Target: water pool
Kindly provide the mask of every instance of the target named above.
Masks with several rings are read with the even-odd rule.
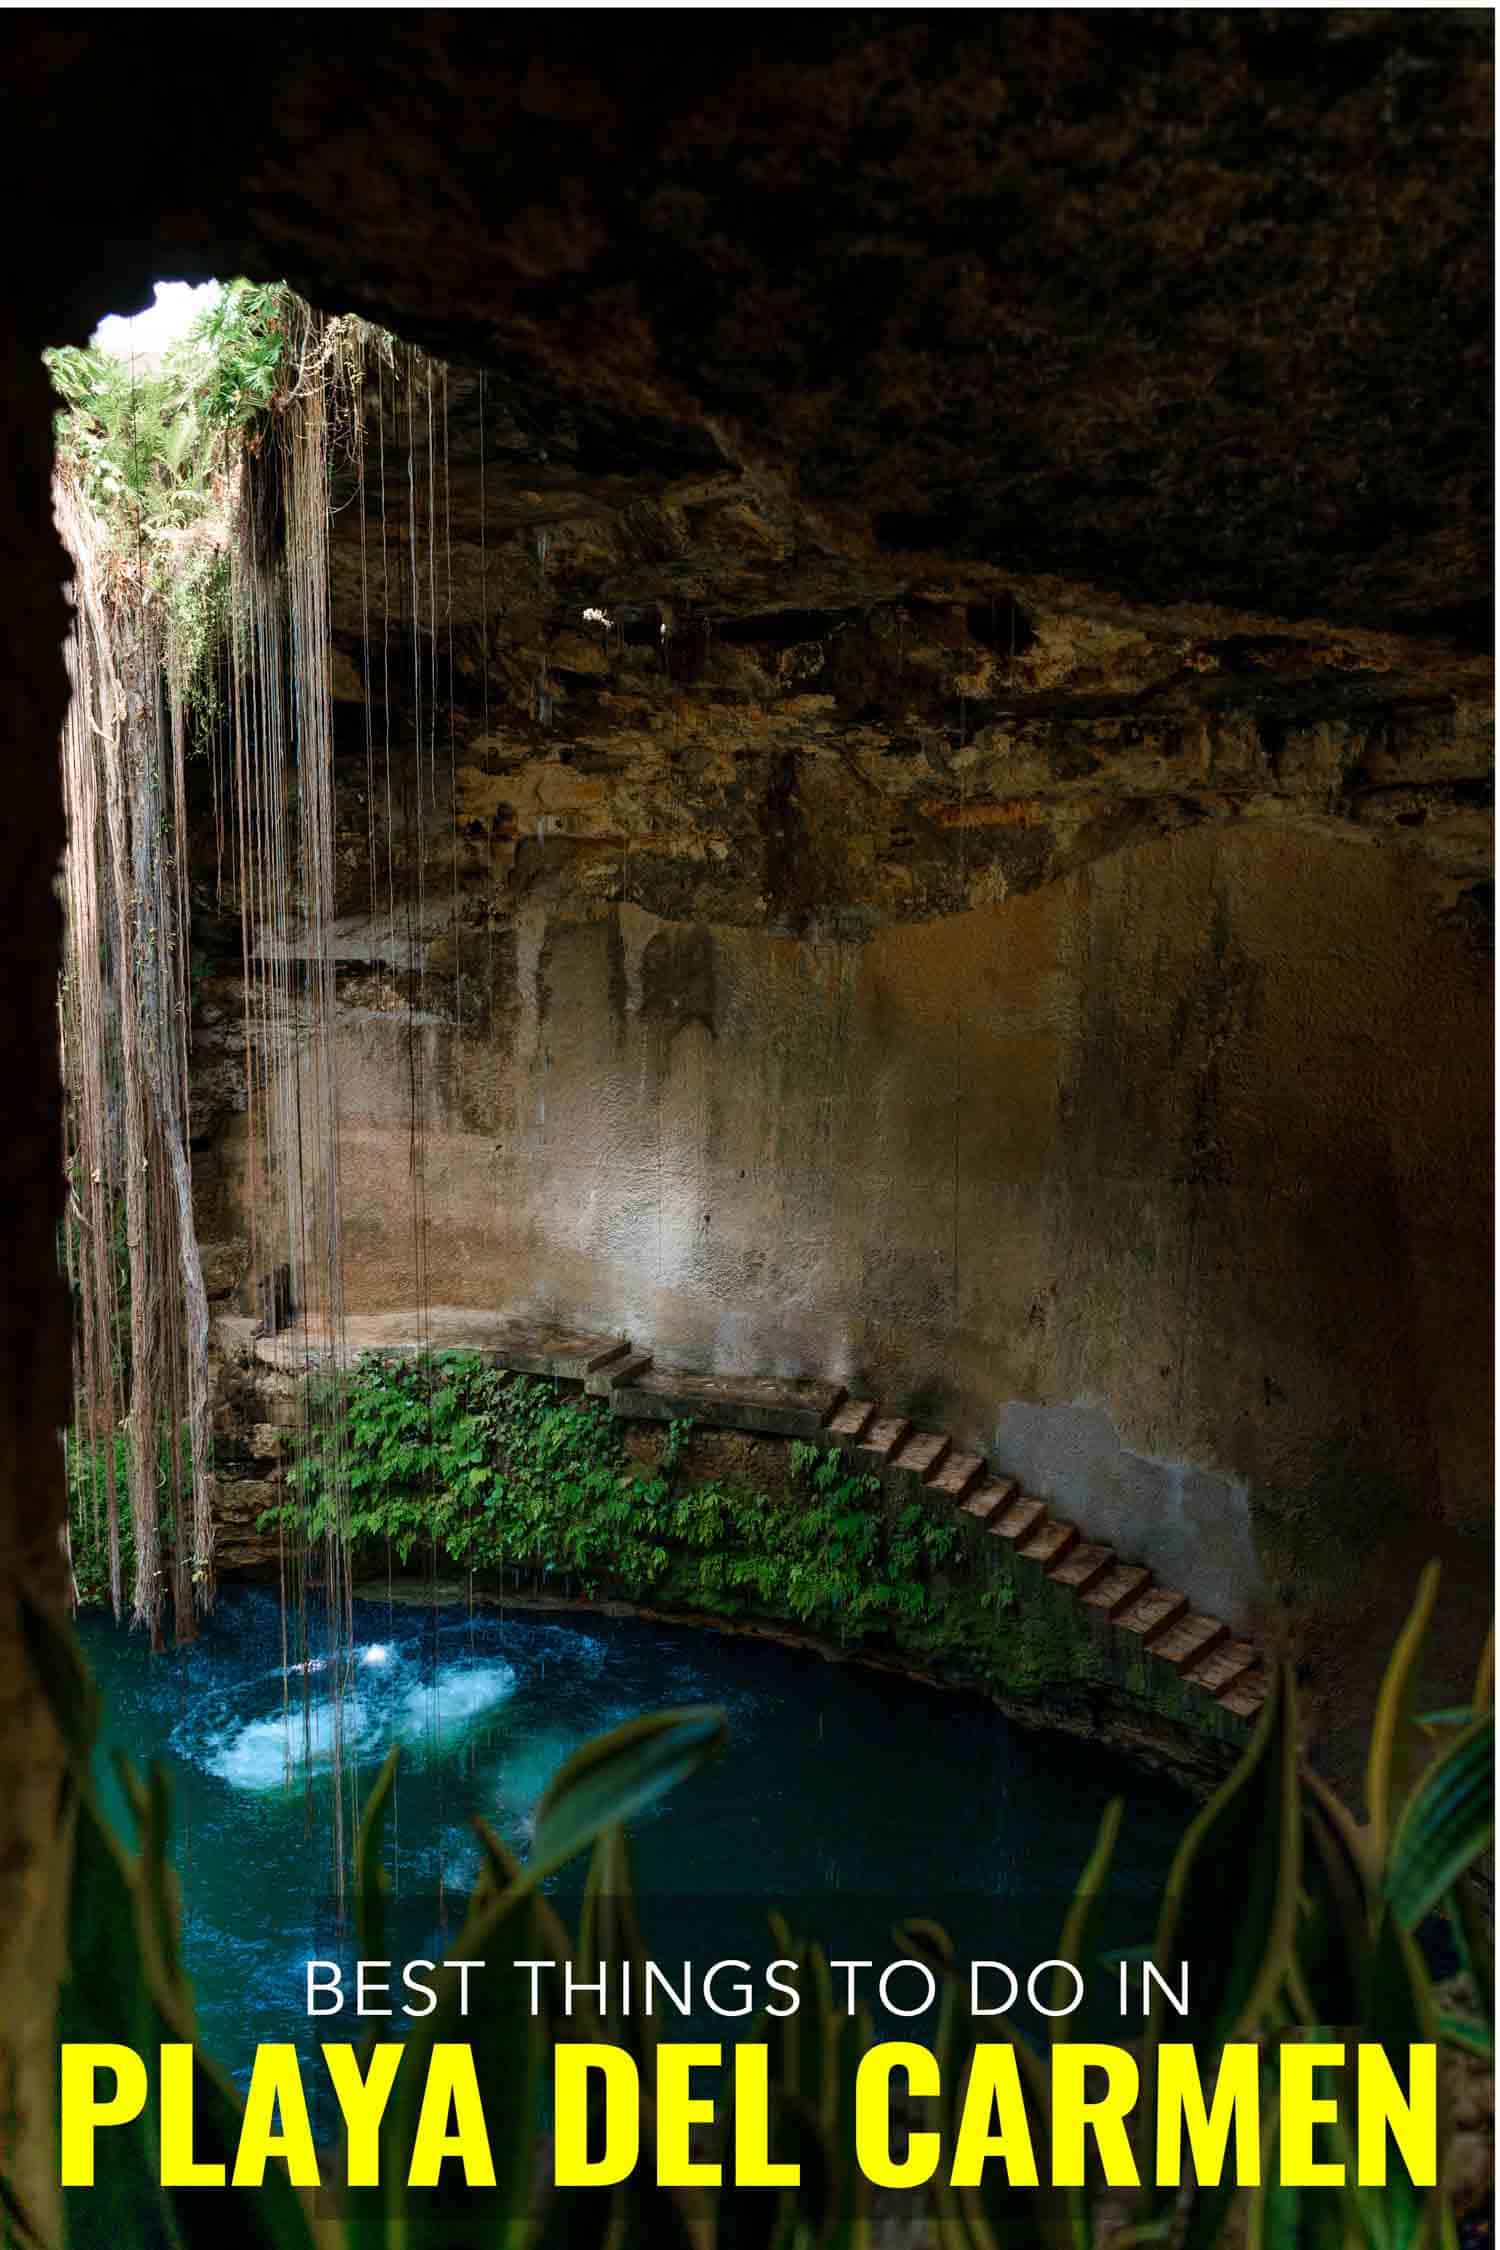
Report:
[[[386,1850],[396,1894],[388,1949],[398,1961],[436,1954],[455,1938],[480,1856],[467,1820],[480,1811],[523,1853],[533,1808],[555,1768],[584,1739],[646,1709],[708,1702],[728,1712],[730,1752],[631,1827],[647,1945],[664,1962],[770,1958],[769,1908],[844,1957],[890,1962],[892,1922],[913,1914],[944,1921],[962,1952],[1027,1968],[1053,1954],[1063,1912],[1110,1796],[1128,1801],[1101,1942],[1127,1946],[1150,1936],[1156,1894],[1187,1812],[1183,1800],[1086,1744],[1020,1730],[991,1708],[781,1645],[626,1618],[417,1606],[402,1601],[355,1604],[355,1660],[343,1712],[347,1789],[366,1791],[390,1742],[404,1746]],[[314,1628],[308,1670],[285,1667],[278,1602],[262,1590],[229,1589],[194,1647],[152,1658],[143,1636],[86,1617],[82,1640],[106,1696],[106,1742],[142,1764],[159,1757],[171,1776],[186,1955],[206,2046],[243,2083],[257,2041],[292,2039],[310,2056],[319,2036],[353,2036],[305,2016],[305,1961],[353,1954],[333,1914],[329,1681]],[[582,1882],[579,1868],[550,1885],[567,1920]],[[124,1827],[125,1802],[102,1753],[109,1804]]]

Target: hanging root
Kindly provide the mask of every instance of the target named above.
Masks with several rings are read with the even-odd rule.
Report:
[[[109,521],[89,502],[85,470],[61,457],[55,484],[56,517],[73,566],[73,622],[66,655],[73,691],[60,749],[69,832],[64,871],[67,937],[58,1022],[68,1100],[65,1154],[70,1186],[63,1252],[76,1306],[75,1419],[69,1471],[94,1554],[104,1553],[115,1614],[126,1604],[114,1433],[124,1435],[133,1572],[129,1611],[159,1639],[167,1591],[162,1514],[171,1526],[173,1604],[179,1638],[212,1603],[215,1508],[207,1296],[194,1224],[189,1115],[188,691],[195,680],[220,677],[211,606],[179,603],[159,573],[191,555],[194,590],[204,587],[206,557],[227,583],[228,672],[218,719],[228,737],[227,822],[241,913],[252,1134],[252,1237],[284,1232],[288,1292],[340,1342],[343,1322],[332,963],[335,822],[329,597],[330,456],[341,448],[356,463],[363,505],[364,378],[372,359],[394,366],[391,340],[356,319],[326,321],[283,293],[286,359],[275,410],[257,430],[229,430],[213,506],[180,532],[141,525],[157,487],[135,491],[133,522]]]

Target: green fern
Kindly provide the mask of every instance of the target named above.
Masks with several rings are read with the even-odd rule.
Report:
[[[334,1494],[343,1479],[343,1527],[352,1539],[386,1544],[401,1563],[434,1551],[469,1571],[544,1579],[562,1571],[584,1591],[789,1620],[852,1643],[936,1620],[939,1609],[931,1574],[959,1551],[953,1526],[913,1504],[890,1516],[878,1479],[853,1467],[840,1451],[799,1443],[789,1450],[794,1488],[787,1501],[719,1481],[696,1485],[682,1476],[692,1425],[671,1423],[654,1473],[643,1473],[626,1453],[619,1426],[601,1403],[564,1393],[553,1383],[504,1374],[470,1353],[403,1362],[366,1358],[348,1379],[314,1402],[311,1426],[324,1432],[291,1468],[289,1500],[266,1518],[314,1542],[339,1521]]]

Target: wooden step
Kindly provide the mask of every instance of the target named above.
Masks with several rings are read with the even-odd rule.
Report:
[[[1082,1596],[1085,1605],[1102,1613],[1107,1619],[1114,1619],[1149,1588],[1152,1582],[1152,1572],[1141,1566],[1116,1563],[1091,1585]]]
[[[951,1452],[940,1467],[928,1480],[929,1488],[936,1495],[956,1504],[962,1503],[985,1475],[987,1465],[982,1455]]]
[[[1080,1595],[1098,1581],[1115,1562],[1115,1551],[1109,1547],[1080,1541],[1048,1574],[1056,1584],[1069,1586]]]
[[[1023,1547],[1046,1519],[1047,1513],[1045,1503],[1018,1492],[989,1525],[991,1535],[1001,1537],[1015,1547]]]
[[[1183,1676],[1215,1697],[1221,1696],[1258,1663],[1258,1653],[1250,1642],[1229,1640],[1216,1646],[1186,1669]]]
[[[1049,1571],[1067,1555],[1079,1540],[1077,1526],[1049,1517],[1036,1528],[1028,1540],[1016,1551],[1027,1561],[1038,1565],[1044,1573]]]
[[[590,1373],[585,1382],[585,1392],[597,1397],[608,1397],[618,1387],[632,1383],[652,1367],[652,1356],[649,1352],[633,1351],[626,1348],[619,1355]]]
[[[849,1400],[839,1407],[825,1426],[825,1433],[830,1440],[840,1445],[855,1445],[866,1433],[878,1414],[878,1403],[873,1401]]]
[[[962,1502],[964,1511],[971,1514],[981,1523],[993,1527],[995,1518],[1009,1507],[1019,1493],[1019,1487],[1015,1479],[999,1477],[988,1477],[978,1484]]]
[[[935,1432],[916,1432],[909,1435],[900,1448],[889,1458],[888,1467],[909,1474],[920,1482],[926,1482],[945,1461],[951,1451],[951,1441],[946,1434]]]
[[[912,1428],[910,1421],[902,1417],[879,1417],[868,1427],[855,1449],[860,1455],[867,1456],[870,1464],[878,1468],[884,1467],[891,1456],[905,1441]]]
[[[1151,1586],[1125,1608],[1115,1614],[1114,1621],[1120,1628],[1137,1634],[1147,1640],[1174,1623],[1188,1612],[1189,1605],[1187,1597],[1179,1592]]]
[[[1263,1670],[1244,1674],[1218,1698],[1222,1706],[1243,1719],[1252,1720],[1258,1715],[1269,1691],[1269,1679]]]
[[[1150,1639],[1149,1646],[1151,1654],[1180,1672],[1201,1659],[1229,1637],[1227,1625],[1203,1613],[1189,1612]]]

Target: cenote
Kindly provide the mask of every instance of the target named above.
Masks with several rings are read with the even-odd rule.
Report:
[[[78,1707],[47,1625],[72,1614],[101,1689],[100,1792],[130,1845],[135,1797],[111,1753],[164,1773],[198,2035],[243,2091],[257,2045],[291,2041],[323,2090],[319,2045],[372,2028],[306,2012],[307,1961],[355,1958],[354,1826],[393,1745],[401,1757],[381,1841],[392,1961],[435,1960],[458,1941],[491,1829],[524,1859],[550,1782],[578,1747],[645,1713],[722,1708],[725,1750],[626,1822],[646,1955],[669,1972],[743,1959],[754,1995],[791,1943],[886,1966],[913,1919],[1021,1975],[1052,1958],[1112,1802],[1124,1820],[1081,1950],[1092,1999],[1073,2033],[1117,2036],[1115,1956],[1159,1941],[1202,2007],[1273,2049],[1288,2017],[1401,2043],[1430,2019],[1488,2070],[1494,2021],[1425,1988],[1490,1949],[1488,1876],[1424,1971],[1390,1930],[1444,1915],[1405,1794],[1422,1761],[1461,1754],[1473,1868],[1493,1849],[1474,1750],[1492,1692],[1493,564],[1493,25],[1478,10],[1069,10],[684,12],[671,25],[526,9],[333,11],[200,10],[187,39],[146,41],[108,12],[14,11],[7,449],[6,1139],[0,1846],[0,2238],[129,2245],[254,2233],[264,2204],[160,2206],[150,2130],[106,2144],[123,2197],[147,2152],[150,2225],[59,2207],[55,2022],[115,2043],[174,2018],[148,1881],[128,1917],[95,1826],[64,1819]],[[1163,1916],[1163,1888],[1194,1803],[1240,1770],[1227,1813]],[[582,1846],[546,1888],[575,1934],[589,1873]],[[633,1797],[601,1786],[568,1840],[594,1842]],[[1132,2210],[1140,2240],[1221,2220]],[[1318,1785],[1369,1817],[1354,1856]],[[730,2042],[737,2021],[689,2011],[671,2031]],[[810,2201],[798,2246],[841,2236]],[[1343,2214],[1341,2242],[1399,2233]],[[496,2082],[517,2079],[495,2010]]]
[[[352,1679],[344,1701],[345,1784],[366,1792],[392,1742],[402,1753],[385,1854],[393,1885],[388,1951],[394,1960],[436,1957],[454,1941],[480,1859],[469,1816],[479,1812],[524,1856],[533,1807],[559,1764],[586,1739],[648,1709],[713,1702],[728,1714],[729,1751],[630,1828],[647,1950],[662,1963],[771,1959],[770,1910],[844,1959],[893,1960],[892,1924],[914,1914],[941,1920],[963,1955],[1029,1967],[1052,1956],[1065,1910],[1110,1797],[1129,1798],[1107,1902],[1097,1930],[1101,1950],[1146,1940],[1186,1802],[1088,1745],[1026,1732],[983,1704],[788,1647],[612,1615],[560,1616],[360,1601],[354,1605]],[[258,2041],[294,2040],[307,2056],[332,2029],[305,2016],[305,1961],[353,1957],[332,1898],[328,1699],[324,1671],[286,1676],[278,1600],[260,1589],[226,1589],[198,1642],[163,1656],[95,1614],[81,1620],[85,1648],[105,1693],[107,1737],[99,1756],[112,1811],[123,1829],[128,1814],[109,1753],[162,1762],[171,1780],[186,1959],[205,2045],[243,2084]],[[550,1886],[571,1921],[583,1872],[571,1867]]]

